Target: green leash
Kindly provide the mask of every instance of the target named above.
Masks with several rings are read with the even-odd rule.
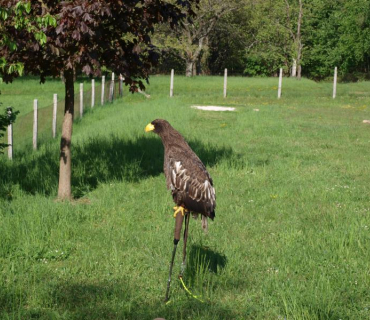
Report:
[[[186,286],[183,280],[183,277],[181,276],[179,276],[180,281],[183,287],[188,294],[193,298],[201,302],[201,303],[205,303],[204,302],[200,297],[193,294]],[[171,303],[171,300],[170,300],[166,302],[166,306],[167,305]]]
[[[203,303],[205,302],[197,296],[191,293],[189,289],[186,286],[182,278],[182,276],[179,276],[179,278],[183,286],[187,293],[195,299]]]

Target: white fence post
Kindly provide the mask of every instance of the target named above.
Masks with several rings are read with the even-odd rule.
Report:
[[[333,99],[336,98],[337,81],[337,67],[335,67],[334,72],[334,76],[333,91]]]
[[[120,73],[119,80],[119,96],[122,97],[123,95],[123,78],[121,74]]]
[[[92,79],[92,83],[91,86],[92,90],[91,95],[92,93],[91,98],[91,108],[93,108],[95,104],[95,81],[96,80]]]
[[[33,130],[33,149],[36,150],[37,150],[37,144],[38,126],[38,100],[36,99],[34,99],[34,113]]]
[[[224,73],[224,86],[223,95],[225,99],[227,95],[227,68],[225,68]]]
[[[282,97],[281,96],[282,84],[283,70],[284,69],[280,68],[279,78],[278,91],[278,98]]]
[[[101,96],[101,105],[104,105],[104,101],[105,87],[105,76],[102,76],[102,81]]]
[[[110,85],[109,96],[109,101],[112,102],[113,102],[114,98],[114,72],[112,72],[112,77]]]
[[[83,83],[80,83],[80,118],[84,117],[83,116]]]
[[[11,160],[13,159],[13,126],[14,125],[10,124],[7,129],[8,133],[8,159]],[[12,108],[10,107],[7,108],[8,117],[10,117],[12,113]]]
[[[52,128],[52,135],[54,139],[56,137],[56,133],[57,115],[57,94],[54,94],[53,97],[53,111]]]
[[[170,88],[170,97],[174,96],[173,95],[174,78],[174,69],[171,69],[171,73]]]

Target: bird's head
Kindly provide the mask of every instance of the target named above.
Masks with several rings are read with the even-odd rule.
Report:
[[[160,134],[166,131],[167,129],[172,128],[168,121],[161,119],[157,119],[155,120],[154,120],[145,127],[145,132],[149,132],[151,131],[157,134]]]

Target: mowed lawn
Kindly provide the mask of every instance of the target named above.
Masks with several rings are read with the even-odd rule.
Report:
[[[73,136],[73,190],[75,201],[68,203],[55,201],[58,181],[59,139],[51,139],[51,117],[43,129],[44,135],[38,151],[32,152],[32,130],[18,124],[32,109],[32,98],[51,99],[55,90],[63,91],[62,83],[50,81],[41,87],[35,79],[19,80],[10,85],[0,84],[2,106],[10,105],[15,91],[19,102],[29,98],[30,107],[24,106],[14,127],[14,162],[7,161],[6,155],[0,156],[0,319],[153,319],[157,317],[175,319],[370,319],[370,126],[361,122],[370,118],[370,83],[338,84],[337,99],[332,100],[332,84],[284,79],[281,99],[277,99],[277,78],[228,77],[228,98],[223,99],[223,77],[175,78],[174,98],[169,98],[169,76],[153,76],[147,90],[151,97],[125,92],[123,99],[87,110],[82,120],[75,120]],[[169,305],[163,303],[173,242],[173,204],[162,172],[163,150],[159,137],[144,132],[145,125],[156,118],[165,118],[181,132],[206,165],[214,180],[217,196],[216,219],[209,223],[209,234],[203,234],[199,220],[190,220],[187,269],[184,279],[187,286],[202,302],[188,295],[177,278],[181,262],[182,240],[178,249]],[[192,105],[233,106],[237,112],[210,112],[191,109]]]

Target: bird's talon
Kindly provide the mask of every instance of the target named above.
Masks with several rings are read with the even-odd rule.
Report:
[[[173,209],[175,210],[174,214],[174,218],[176,218],[177,214],[180,213],[181,213],[182,216],[185,216],[186,213],[189,212],[188,210],[181,206],[175,206]]]

